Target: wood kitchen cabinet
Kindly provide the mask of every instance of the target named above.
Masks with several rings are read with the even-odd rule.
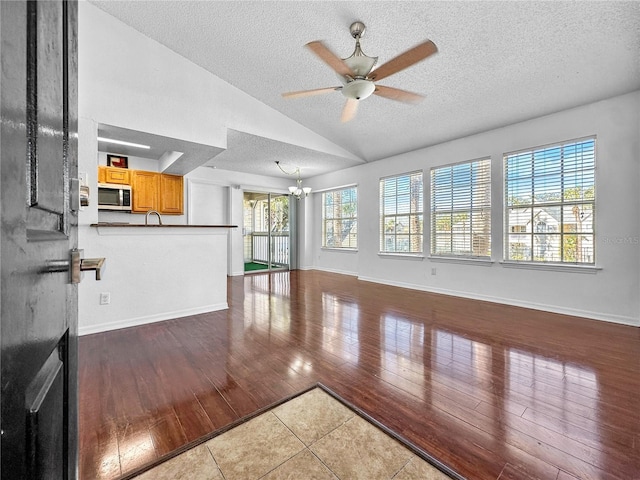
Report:
[[[160,174],[156,172],[137,170],[132,171],[132,180],[131,184],[132,190],[132,213],[145,213],[151,210],[159,210],[158,205],[158,200],[160,184]]]
[[[159,209],[160,213],[177,214],[183,214],[183,177],[174,175],[162,174],[160,176],[160,188]]]
[[[129,185],[131,181],[131,177],[130,170],[122,168],[99,166],[98,169],[98,183],[124,184]]]
[[[155,210],[162,214],[183,214],[184,210],[183,203],[183,177],[174,175],[162,174],[155,172],[136,170],[132,170],[131,173],[132,198],[132,213],[145,213],[151,210]]]

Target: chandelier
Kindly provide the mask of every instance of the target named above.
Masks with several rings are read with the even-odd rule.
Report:
[[[307,197],[311,191],[311,187],[302,187],[302,181],[300,177],[300,170],[298,166],[294,172],[288,172],[281,167],[279,161],[275,161],[276,164],[281,171],[287,175],[296,176],[296,185],[288,186],[289,193],[294,196],[299,200],[302,196]]]

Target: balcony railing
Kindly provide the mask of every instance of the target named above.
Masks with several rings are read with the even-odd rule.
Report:
[[[262,262],[266,264],[269,262],[269,234],[266,232],[255,232],[245,236],[245,261]],[[274,266],[289,266],[289,232],[283,233],[271,233],[271,261]]]

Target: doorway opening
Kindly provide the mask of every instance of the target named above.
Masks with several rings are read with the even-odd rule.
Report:
[[[243,234],[244,256],[244,273],[251,273],[264,271],[287,270],[291,269],[291,237],[292,233],[290,200],[288,195],[271,193],[245,192],[243,199]]]

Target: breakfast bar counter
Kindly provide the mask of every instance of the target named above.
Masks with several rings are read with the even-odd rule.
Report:
[[[82,291],[80,298],[80,311],[84,318],[80,331],[81,335],[206,313],[227,308],[228,232],[236,225],[209,225],[135,224],[112,222],[98,222],[82,227],[83,235],[91,240],[84,243],[84,258],[102,257],[106,259],[100,281],[82,281],[79,286]]]
[[[178,224],[136,224],[120,222],[97,222],[99,223],[90,224],[90,227],[103,228],[129,227],[136,228],[237,228],[237,225],[200,225]]]

